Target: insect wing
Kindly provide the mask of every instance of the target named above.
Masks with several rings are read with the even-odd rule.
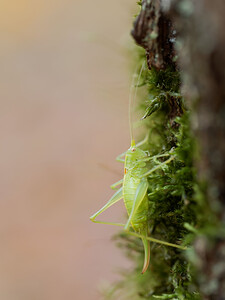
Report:
[[[128,220],[125,226],[125,230],[127,230],[131,222],[133,217],[134,217],[136,212],[138,208],[142,202],[147,192],[148,187],[148,183],[147,180],[142,180],[139,184],[137,188],[131,212]]]

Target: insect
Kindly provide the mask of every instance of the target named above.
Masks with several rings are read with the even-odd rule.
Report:
[[[106,224],[110,225],[123,226],[128,233],[142,239],[145,255],[142,274],[147,270],[150,259],[150,241],[182,249],[186,249],[185,247],[159,240],[149,237],[149,226],[148,213],[149,209],[148,188],[148,182],[147,177],[152,173],[161,168],[172,161],[175,157],[171,154],[162,154],[151,157],[139,147],[147,142],[148,135],[143,141],[136,145],[133,136],[133,131],[131,119],[131,94],[130,92],[129,107],[129,118],[131,141],[131,145],[128,150],[117,157],[117,160],[124,163],[124,175],[122,179],[111,186],[112,189],[116,189],[120,184],[121,186],[103,207],[90,217],[90,220],[96,223]],[[107,222],[97,221],[96,218],[102,213],[123,198],[128,215],[128,219],[126,224]],[[150,159],[169,156],[168,159],[149,170],[147,169],[146,164]],[[138,83],[140,79],[141,74],[144,64],[143,64],[139,74]],[[134,97],[136,97],[136,93],[138,84],[137,83]],[[133,231],[130,230],[132,226]]]

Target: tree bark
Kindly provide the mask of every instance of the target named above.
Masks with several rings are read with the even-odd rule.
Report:
[[[203,179],[208,183],[207,198],[210,203],[211,208],[218,222],[218,233],[224,225],[225,217],[225,37],[224,33],[225,23],[225,2],[219,0],[211,1],[207,0],[199,1],[195,0],[193,1],[175,1],[171,9],[172,14],[174,18],[174,23],[178,31],[181,44],[179,53],[180,55],[180,65],[186,79],[185,83],[187,91],[187,97],[196,104],[195,131],[199,139],[201,158],[197,163],[199,178]],[[213,237],[206,236],[204,243],[200,236],[196,241],[195,248],[200,260],[199,269],[199,283],[204,299],[211,299],[220,300],[225,299],[225,241],[224,236],[215,232]]]
[[[143,47],[146,51],[147,61],[149,69],[153,66],[157,69],[164,69],[169,66],[174,66],[174,56],[175,54],[173,45],[175,40],[175,32],[173,28],[172,23],[166,14],[163,12],[161,2],[158,0],[151,1],[147,0],[142,0],[142,7],[141,11],[134,24],[134,27],[131,33],[135,40],[137,44]]]

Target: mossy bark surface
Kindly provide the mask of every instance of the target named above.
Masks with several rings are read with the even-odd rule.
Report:
[[[143,0],[140,4],[140,13],[134,23],[132,34],[137,44],[144,48],[139,57],[140,69],[144,59],[147,65],[141,76],[141,85],[147,91],[140,100],[140,108],[149,137],[148,143],[143,147],[151,156],[173,152],[175,159],[163,169],[151,174],[148,178],[149,216],[150,235],[161,240],[188,245],[188,250],[184,251],[151,243],[151,260],[150,267],[144,275],[140,274],[143,257],[143,249],[140,241],[124,233],[116,240],[118,244],[134,262],[133,270],[121,272],[123,277],[107,294],[108,299],[193,299],[225,300],[225,137],[225,37],[223,33],[225,26],[225,2],[217,0],[213,1],[205,0],[175,1]],[[162,158],[149,164],[149,169],[162,162]]]

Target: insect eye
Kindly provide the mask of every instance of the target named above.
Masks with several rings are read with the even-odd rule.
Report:
[[[131,151],[134,152],[137,150],[134,148],[132,148]]]

